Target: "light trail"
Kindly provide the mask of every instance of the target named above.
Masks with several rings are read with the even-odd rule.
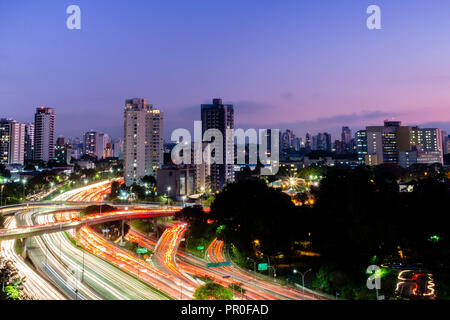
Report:
[[[23,285],[24,291],[31,297],[38,300],[64,300],[67,298],[59,292],[54,286],[35,271],[17,254],[14,247],[15,245],[15,240],[6,240],[4,241],[0,241],[0,251],[3,257],[9,260],[14,261],[14,265],[18,271],[20,277],[24,277],[27,279]],[[12,217],[7,217],[5,223],[6,228],[16,228],[16,220]]]

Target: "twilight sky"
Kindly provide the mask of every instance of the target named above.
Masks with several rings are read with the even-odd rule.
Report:
[[[93,1],[59,0],[0,0],[0,117],[12,117],[19,121],[32,121],[35,107],[43,105],[56,108],[57,118],[56,130],[58,135],[77,136],[89,129],[107,132],[114,137],[122,136],[124,99],[143,96],[165,112],[165,136],[169,137],[173,129],[181,127],[193,130],[193,120],[200,120],[200,103],[207,103],[214,97],[222,97],[225,103],[234,103],[236,127],[273,128],[291,128],[301,137],[307,132],[329,131],[336,138],[341,126],[347,125],[355,130],[367,125],[380,125],[384,119],[402,120],[404,124],[416,124],[439,127],[450,131],[450,0],[319,0],[226,0],[97,0]],[[367,30],[366,25],[366,9],[371,3],[381,6],[382,30]],[[81,7],[81,30],[67,30],[66,25],[66,7],[75,3]]]

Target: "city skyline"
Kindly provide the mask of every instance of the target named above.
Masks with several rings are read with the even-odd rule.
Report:
[[[345,4],[328,1],[317,4],[288,1],[278,5],[264,1],[255,6],[236,2],[232,5],[207,3],[202,1],[187,5],[177,1],[172,5],[137,1],[127,7],[124,2],[78,2],[83,14],[82,30],[68,30],[65,26],[67,1],[56,6],[44,1],[37,4],[2,3],[0,30],[3,42],[0,52],[2,73],[2,101],[9,116],[23,123],[31,120],[30,111],[41,105],[57,109],[58,118],[55,135],[76,136],[90,129],[106,132],[115,137],[123,136],[122,115],[122,102],[124,98],[146,96],[151,103],[159,106],[166,114],[165,140],[175,128],[191,128],[193,121],[200,119],[199,105],[210,102],[211,97],[218,97],[236,107],[236,126],[243,127],[293,129],[297,134],[329,132],[335,137],[339,136],[341,126],[350,126],[354,131],[387,120],[401,120],[404,124],[439,128],[450,131],[447,85],[450,67],[445,58],[450,52],[445,35],[438,32],[449,24],[444,13],[450,5],[442,0],[439,10],[420,0],[410,7],[406,1],[377,1],[382,10],[383,30],[370,31],[365,26],[367,2],[363,1]],[[22,50],[25,45],[36,46],[40,50]],[[229,21],[223,25],[214,23],[215,19]],[[45,73],[47,81],[38,81]],[[406,40],[408,34],[418,35]]]

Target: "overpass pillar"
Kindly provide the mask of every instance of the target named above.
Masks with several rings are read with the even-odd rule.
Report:
[[[28,240],[27,242],[28,238],[23,238],[18,241],[21,241],[22,246],[22,250],[21,255],[23,259],[26,259],[27,257],[27,253],[28,245],[27,245],[29,241]]]
[[[124,238],[124,228],[125,220],[122,220],[121,223],[121,239],[119,245],[123,247],[124,245],[125,247]]]
[[[153,219],[153,225],[154,229],[153,227],[154,230],[153,230],[155,234],[157,239],[159,239],[159,234],[158,223],[158,219],[159,218],[155,217]]]

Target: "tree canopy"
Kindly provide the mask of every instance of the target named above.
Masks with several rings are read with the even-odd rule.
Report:
[[[233,293],[229,290],[221,285],[212,282],[208,282],[208,283],[204,285],[197,288],[194,294],[194,300],[233,300]]]

